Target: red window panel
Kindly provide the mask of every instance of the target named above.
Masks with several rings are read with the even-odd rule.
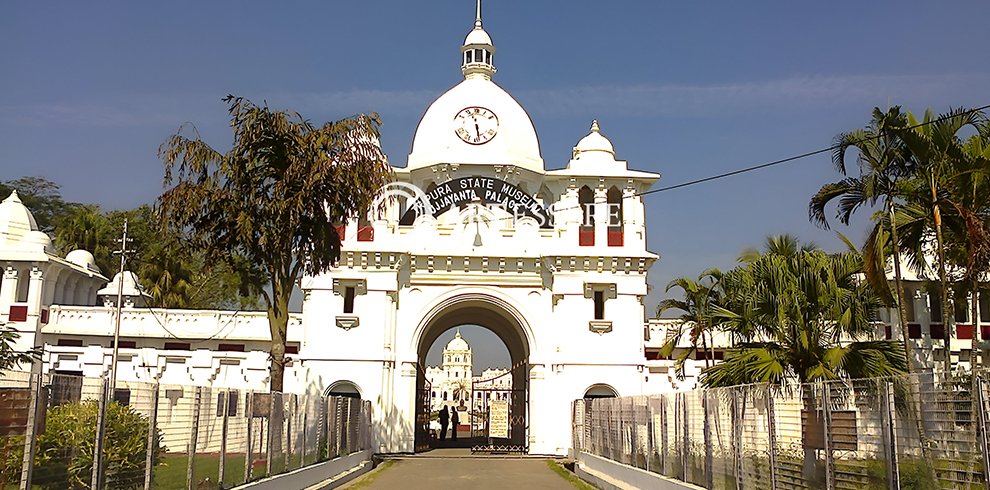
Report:
[[[608,246],[623,246],[624,238],[624,234],[622,230],[615,231],[609,230],[607,235],[608,241]]]
[[[84,342],[80,339],[58,339],[56,346],[78,347],[82,347]]]
[[[27,322],[27,305],[11,305],[9,312],[9,321],[14,322]]]
[[[908,334],[910,339],[921,339],[921,325],[916,323],[908,323]]]
[[[981,328],[981,339],[986,340],[990,340],[990,325],[981,325],[980,330]]]
[[[892,339],[892,333],[891,326],[889,325],[885,325],[884,327],[885,335],[885,339],[889,340]]]
[[[965,340],[972,340],[975,330],[974,326],[969,324],[957,324],[956,327],[956,335],[958,339]]]
[[[943,324],[939,323],[937,324],[931,324],[930,327],[931,337],[934,339],[945,339],[945,328]]]
[[[589,227],[590,228],[581,228],[579,231],[579,246],[594,246],[595,242],[595,238],[594,229]]]
[[[134,341],[122,341],[124,340],[120,341],[120,348],[123,349],[132,349],[136,348],[136,342]],[[111,349],[114,345],[114,343],[111,339],[110,344]]]
[[[218,347],[218,351],[241,352],[245,352],[245,345],[241,344],[221,343]]]
[[[165,342],[164,347],[165,350],[182,350],[187,351],[191,350],[191,346],[189,343],[175,342]]]
[[[337,233],[340,240],[340,241],[344,241],[346,230],[346,225],[337,225],[334,227]]]
[[[298,354],[299,350],[299,345],[297,344],[287,344],[285,347],[285,353],[288,354]]]
[[[41,323],[46,325],[49,321],[49,310],[45,309],[42,309],[41,314]]]
[[[358,226],[357,241],[365,241],[365,242],[374,240],[374,230],[373,226]]]

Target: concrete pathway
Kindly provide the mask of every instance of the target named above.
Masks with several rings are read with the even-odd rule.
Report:
[[[426,490],[449,489],[468,490],[479,489],[484,490],[505,489],[516,490],[531,489],[574,490],[574,486],[549,468],[545,459],[529,458],[468,457],[453,454],[444,458],[433,450],[424,457],[415,456],[396,460],[391,466],[358,479],[343,488],[357,487],[361,489],[381,489]],[[370,485],[363,484],[362,480],[369,477],[373,479]]]

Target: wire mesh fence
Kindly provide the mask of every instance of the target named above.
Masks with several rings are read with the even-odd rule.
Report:
[[[574,449],[708,488],[719,489],[988,489],[990,438],[987,433],[990,416],[990,372],[980,371],[974,374],[921,373],[892,378],[830,381],[779,387],[752,385],[634,397],[576,400],[572,408]]]
[[[15,371],[0,372],[0,488],[222,489],[371,448],[371,402],[347,397],[325,397],[318,394],[263,393],[217,387],[173,385],[120,381],[112,394],[105,379],[56,374],[41,375]]]

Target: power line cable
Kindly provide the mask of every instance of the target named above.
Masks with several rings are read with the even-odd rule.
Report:
[[[847,144],[837,144],[829,147],[761,164],[716,175],[656,189],[646,191],[635,194],[638,196],[643,196],[686,187],[744,173],[778,165],[790,162],[812,156],[833,151]],[[946,120],[952,117],[956,117],[982,111],[990,108],[990,104],[984,106],[945,116],[902,128],[902,130],[911,130]],[[875,136],[858,140],[853,144],[857,144],[878,139],[885,135],[882,133]]]

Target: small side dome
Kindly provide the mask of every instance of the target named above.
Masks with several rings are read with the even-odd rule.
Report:
[[[600,133],[600,128],[597,120],[593,120],[590,133],[579,141],[573,150],[573,158],[580,159],[582,153],[591,152],[602,152],[607,153],[614,158],[615,155],[614,148],[610,140]]]
[[[9,196],[0,203],[0,245],[13,245],[25,238],[29,232],[38,230],[38,226],[31,212],[21,201],[16,190],[13,190]]]
[[[88,251],[81,249],[70,251],[65,257],[67,261],[76,265],[94,272],[102,273],[96,264],[94,255]]]
[[[24,243],[29,248],[39,250],[52,254],[55,252],[50,238],[46,233],[35,230],[27,233],[22,240],[23,245]]]

